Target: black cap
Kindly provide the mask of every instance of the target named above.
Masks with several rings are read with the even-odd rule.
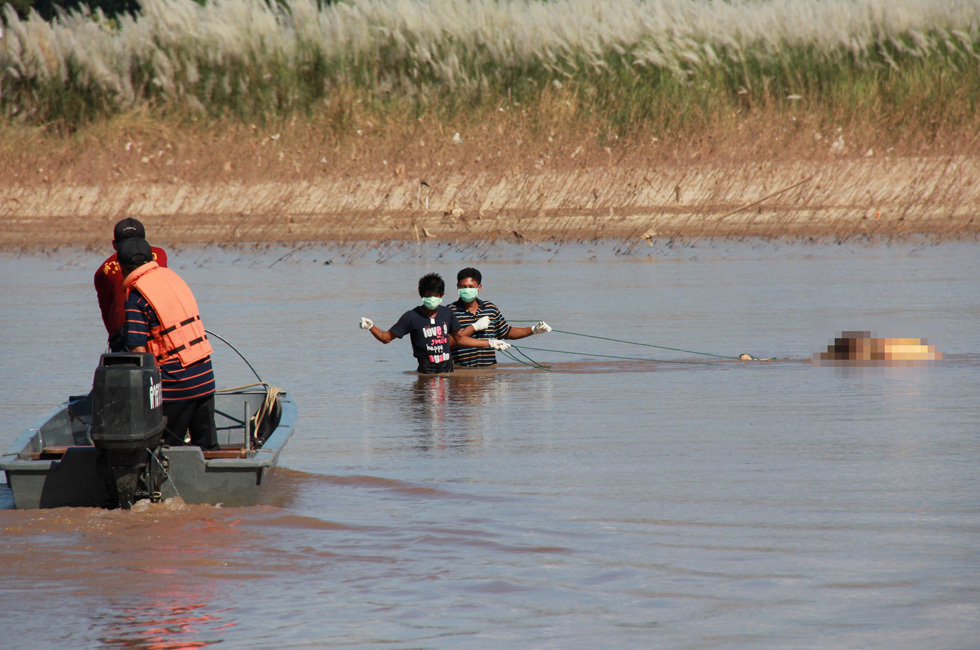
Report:
[[[121,220],[115,225],[114,232],[114,239],[117,243],[129,238],[137,237],[140,238],[145,238],[145,230],[143,224],[135,218],[126,218]]]
[[[151,247],[146,240],[140,237],[130,237],[118,243],[117,248],[117,258],[121,266],[129,268],[136,268],[153,260],[153,255]]]

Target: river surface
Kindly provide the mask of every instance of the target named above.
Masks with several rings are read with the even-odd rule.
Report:
[[[140,503],[131,512],[84,509],[17,511],[4,484],[0,495],[0,647],[132,647],[637,648],[976,648],[980,632],[980,249],[977,243],[798,244],[702,242],[680,247],[610,244],[341,247],[258,250],[171,249],[171,264],[195,290],[206,326],[235,344],[264,379],[290,392],[299,404],[300,421],[258,506],[239,508]],[[67,397],[89,389],[104,339],[91,278],[103,255],[65,249],[49,254],[0,254],[1,448]],[[553,367],[546,371],[505,358],[498,369],[432,377],[416,376],[407,339],[382,346],[356,324],[365,315],[385,329],[417,302],[416,279],[430,270],[442,273],[454,295],[455,272],[470,264],[484,271],[484,292],[513,321],[545,320],[558,330],[646,344],[634,345],[554,331],[517,342],[526,357]],[[809,360],[843,330],[869,330],[880,336],[925,337],[947,356],[932,366],[868,368],[814,366]],[[216,341],[215,367],[220,387],[249,383],[251,372],[227,347]],[[734,362],[742,351],[772,361]]]

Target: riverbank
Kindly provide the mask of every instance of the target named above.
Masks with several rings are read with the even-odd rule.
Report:
[[[666,152],[656,144],[601,147],[562,142],[550,145],[472,142],[454,133],[434,138],[435,143],[374,142],[339,145],[324,153],[316,147],[278,146],[276,134],[255,138],[251,145],[214,142],[135,142],[121,138],[112,143],[3,159],[9,172],[0,182],[0,247],[7,250],[54,249],[65,246],[104,247],[115,221],[128,215],[144,221],[155,242],[170,245],[302,244],[307,242],[470,241],[510,238],[541,240],[744,238],[809,238],[900,237],[924,234],[939,238],[976,239],[980,233],[980,157],[959,152],[942,155],[896,155],[867,148],[862,155],[833,153],[833,144],[797,157],[766,156],[762,151],[743,151],[741,156],[704,147]]]

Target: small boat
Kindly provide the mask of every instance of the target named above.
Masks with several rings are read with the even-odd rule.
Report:
[[[151,354],[110,353],[102,355],[91,394],[73,397],[34,426],[24,431],[0,460],[17,509],[75,506],[126,508],[140,500],[160,501],[178,497],[188,504],[253,505],[261,487],[266,484],[281,451],[296,427],[297,405],[284,391],[263,382],[215,393],[215,421],[220,449],[205,451],[194,445],[170,446],[161,444],[163,424],[160,378]]]

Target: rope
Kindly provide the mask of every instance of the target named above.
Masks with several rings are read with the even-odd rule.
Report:
[[[679,348],[639,342],[574,332],[564,330],[554,329],[551,331],[565,334],[595,339],[654,348],[712,357],[726,359],[733,359],[737,358],[730,355],[721,355],[712,353],[690,350]]]
[[[247,359],[236,347],[220,335],[210,329],[205,329],[206,333],[214,336],[230,347],[245,363],[257,378],[258,382],[235,388],[219,390],[215,392],[228,393],[260,385],[265,387],[266,394],[262,406],[251,419],[254,423],[253,431],[258,432],[264,419],[271,415],[276,404],[278,397],[283,390],[264,381]],[[252,448],[251,436],[249,436],[249,447]],[[285,256],[275,261],[277,262],[287,256]]]
[[[262,379],[254,368],[246,358],[237,348],[224,338],[215,332],[205,328],[205,332],[216,337],[230,347],[245,363],[253,373],[260,383],[264,381]]]
[[[160,468],[165,478],[160,487],[167,481],[169,481],[177,497],[182,499],[182,497],[167,469],[160,461],[157,457],[155,453],[148,449],[145,449]],[[153,471],[149,470],[151,476]]]
[[[257,412],[250,419],[254,424],[252,430],[258,432],[264,419],[270,416],[274,409],[280,394],[284,392],[280,388],[265,382],[258,382],[237,387],[221,389],[214,392],[219,393],[233,393],[257,386],[261,386],[265,387],[265,397],[262,404]],[[251,449],[251,440],[250,438],[249,446]]]
[[[522,356],[530,362],[534,364],[534,365],[543,369],[551,370],[552,366],[540,363],[533,359],[518,348],[515,348]]]
[[[653,344],[587,334],[553,328],[552,332],[565,334],[632,345],[648,347],[711,357],[725,359],[738,359],[738,356],[724,355]],[[538,322],[530,320],[514,320],[511,322]]]
[[[499,351],[500,353],[514,361],[538,369],[546,371],[552,371],[552,366],[542,364],[532,359],[521,350],[512,345],[511,348],[516,350],[529,361],[526,361],[519,358],[510,352],[510,350],[505,350]]]
[[[259,432],[264,419],[272,414],[274,408],[277,402],[279,394],[282,392],[279,388],[271,385],[267,385],[266,395],[262,405],[257,413],[252,419],[255,422],[254,431]],[[248,444],[251,448],[251,439]]]
[[[214,392],[219,393],[231,393],[241,391],[245,389],[260,386],[269,387],[267,386],[271,386],[265,382],[258,382],[237,387],[229,388],[218,389]]]
[[[594,357],[599,357],[628,360],[665,363],[689,364],[704,365],[715,365],[709,362],[699,361],[670,360],[654,359],[615,355],[600,354],[596,353],[579,352],[531,347],[527,346],[518,346],[512,345],[510,349],[524,349],[538,351],[585,356]],[[722,357],[726,359],[731,357]]]

